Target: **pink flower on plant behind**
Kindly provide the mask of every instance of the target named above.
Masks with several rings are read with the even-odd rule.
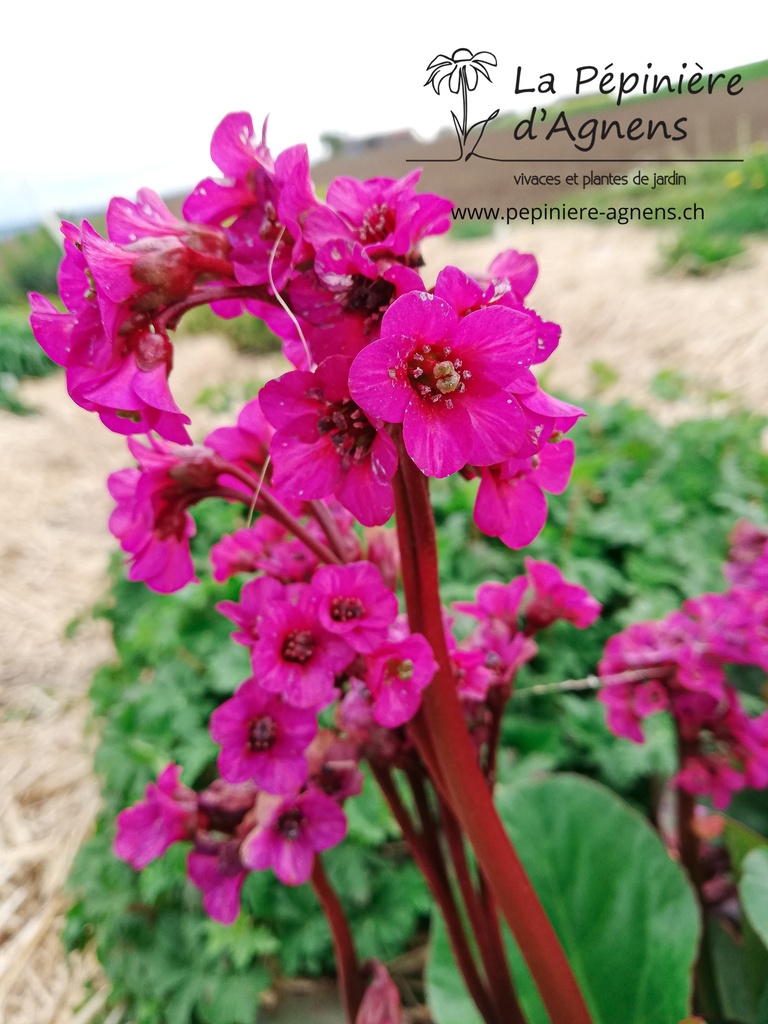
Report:
[[[240,911],[240,895],[247,873],[240,860],[240,841],[235,839],[208,843],[211,848],[204,851],[196,849],[189,853],[187,861],[187,874],[190,881],[203,893],[203,907],[212,919],[226,925],[234,923]]]
[[[235,623],[238,628],[230,635],[236,643],[250,647],[257,643],[260,625],[266,607],[274,602],[286,600],[290,591],[277,580],[269,576],[264,576],[247,582],[241,589],[239,602],[225,600],[217,603],[216,610]]]
[[[531,544],[545,526],[547,515],[547,505],[544,492],[559,494],[565,490],[569,481],[575,453],[573,441],[565,440],[544,445],[540,454],[524,459],[512,458],[503,463],[481,469],[480,487],[477,494],[473,517],[478,528],[489,536],[498,537],[511,548],[518,549]]]
[[[380,339],[364,349],[353,362],[349,377],[350,394],[366,413],[392,423],[403,422],[403,438],[407,452],[425,475],[445,477],[467,465],[490,465],[508,458],[518,449],[524,435],[524,418],[518,401],[506,391],[523,368],[530,366],[535,338],[528,316],[502,307],[481,309],[460,319],[448,303],[423,291],[402,296],[390,307],[383,319]]]
[[[213,452],[201,446],[174,445],[153,438],[148,449],[132,438],[128,442],[129,449],[139,463],[139,469],[125,469],[109,475],[108,484],[110,494],[118,503],[109,520],[109,529],[118,539],[123,549],[131,555],[128,576],[133,581],[143,580],[155,592],[170,593],[196,579],[188,542],[195,532],[195,523],[186,508],[215,491],[220,467]]]
[[[279,794],[296,790],[305,782],[308,770],[305,752],[317,731],[316,713],[287,705],[277,696],[265,693],[255,679],[249,679],[238,688],[233,697],[218,707],[210,718],[210,735],[222,748],[217,762],[222,777],[233,784],[251,780],[265,792]]]
[[[225,535],[211,548],[211,560],[214,567],[214,578],[221,582],[238,573],[262,571],[284,583],[308,581],[319,562],[317,555],[289,533],[287,529],[268,516],[261,516],[252,527],[240,529],[231,535]],[[313,520],[307,524],[307,531],[321,541],[325,541],[325,536]]]
[[[354,1024],[402,1024],[403,1020],[400,995],[385,966],[378,959],[369,962],[373,975],[361,1002]]]
[[[153,860],[159,857],[175,842],[191,838],[196,824],[197,812],[197,798],[195,792],[180,783],[181,767],[170,763],[158,778],[157,783],[149,783],[146,788],[144,800],[122,811],[117,817],[117,832],[113,846],[116,856],[126,861],[136,870],[140,870]]]
[[[287,885],[301,885],[310,878],[316,854],[338,844],[346,836],[347,824],[345,813],[334,800],[318,790],[310,789],[298,795],[277,799],[260,798],[257,808],[258,826],[245,837],[241,850],[241,858],[244,865],[251,870],[264,870],[271,867],[280,881]]]
[[[550,563],[525,557],[524,562],[532,589],[524,605],[525,632],[530,635],[546,627],[556,620],[565,620],[580,629],[588,628],[601,614],[601,605],[583,586],[566,581],[558,568]]]
[[[386,260],[375,261],[366,254],[360,244],[338,240],[325,244],[316,255],[313,266],[292,279],[288,292],[291,305],[300,318],[315,361],[319,363],[331,356],[340,355],[352,358],[366,345],[378,338],[382,317],[393,301],[407,292],[425,288],[422,279],[414,269]]]
[[[312,255],[312,249],[302,238],[302,223],[309,210],[319,205],[310,182],[308,153],[305,145],[291,147],[273,159],[266,144],[266,119],[259,139],[255,134],[251,115],[237,111],[226,116],[215,129],[211,145],[211,158],[226,177],[222,179],[207,178],[200,182],[184,203],[183,212],[188,219],[223,226],[232,245],[231,258],[237,280],[244,285],[270,284],[270,275],[277,288],[282,290],[296,264]]]
[[[361,181],[348,177],[337,177],[329,186],[326,199],[327,204],[310,212],[306,219],[305,232],[315,249],[319,250],[325,243],[343,239],[360,244],[370,258],[388,257],[416,267],[420,264],[420,242],[424,237],[447,232],[450,227],[450,213],[453,204],[448,200],[432,194],[417,194],[414,187],[420,178],[421,170],[417,169],[402,179],[378,178]]]

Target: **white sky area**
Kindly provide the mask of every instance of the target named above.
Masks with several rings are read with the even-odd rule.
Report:
[[[216,172],[208,153],[212,131],[226,112],[248,109],[257,125],[270,114],[269,142],[273,153],[296,142],[306,142],[314,159],[324,155],[319,138],[324,131],[357,136],[408,128],[429,139],[450,122],[450,108],[460,109],[445,87],[439,97],[425,85],[430,60],[461,47],[492,51],[499,60],[490,85],[482,80],[470,98],[484,115],[493,108],[526,110],[539,99],[514,95],[515,72],[522,65],[525,84],[536,84],[539,74],[554,72],[560,99],[573,93],[574,68],[586,64],[631,71],[680,74],[682,61],[702,63],[706,74],[768,58],[763,34],[754,30],[765,14],[761,4],[739,4],[731,18],[718,4],[705,16],[700,2],[587,3],[540,0],[445,3],[409,0],[266,3],[262,0],[229,0],[222,2],[136,0],[123,4],[77,0],[27,0],[6,5],[0,39],[0,227],[65,210],[104,206],[112,194],[132,196],[144,184],[161,192],[189,189],[203,177]]]

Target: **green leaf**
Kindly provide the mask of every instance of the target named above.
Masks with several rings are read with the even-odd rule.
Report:
[[[743,861],[750,852],[761,847],[768,847],[768,840],[753,829],[742,822],[728,816],[723,816],[725,822],[723,835],[733,868],[738,877],[741,873]]]
[[[761,847],[751,851],[744,859],[742,866],[742,874],[739,890],[743,910],[754,930],[766,948],[768,948],[768,848]]]
[[[257,1012],[259,996],[269,986],[270,978],[265,968],[254,966],[248,975],[238,975],[222,978],[212,987],[212,991],[199,1004],[201,1017],[205,1024],[253,1024]]]
[[[695,897],[680,867],[671,860],[651,825],[608,790],[578,776],[561,775],[501,790],[498,810],[566,951],[597,1024],[666,1024],[684,1018],[689,1009],[691,973],[699,935],[699,920]],[[439,1024],[473,1024],[478,1019],[453,965],[442,925],[435,922],[427,976],[430,1007]],[[520,954],[510,942],[510,959],[519,995],[530,1024],[545,1024],[548,1020]]]

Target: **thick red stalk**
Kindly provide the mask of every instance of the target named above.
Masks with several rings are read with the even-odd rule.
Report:
[[[347,1024],[354,1024],[363,994],[360,969],[349,924],[337,895],[329,883],[319,856],[315,856],[311,879],[314,890],[321,904],[329,925],[333,943],[340,990],[345,1009]]]
[[[404,511],[398,508],[398,528],[403,562],[414,561],[404,569],[403,578],[410,627],[428,638],[440,668],[430,686],[424,691],[423,716],[453,809],[472,846],[477,859],[531,972],[553,1024],[592,1024],[591,1016],[558,938],[498,817],[464,721],[446,646],[440,601],[436,538],[427,480],[409,458],[401,443],[399,473],[407,500]]]
[[[464,839],[457,821],[449,807],[441,804],[441,818],[443,829],[461,894],[482,958],[491,988],[491,996],[501,1014],[505,1024],[525,1024],[525,1020],[514,989],[500,932],[483,904],[473,881],[464,845]]]
[[[499,1017],[475,962],[447,875],[441,851],[432,844],[433,837],[425,831],[421,832],[416,828],[400,798],[392,776],[388,769],[371,764],[372,771],[419,869],[422,873],[442,913],[453,954],[468,990],[486,1024],[505,1024],[504,1019]]]

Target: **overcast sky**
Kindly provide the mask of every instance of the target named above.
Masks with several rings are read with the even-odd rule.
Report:
[[[114,6],[99,0],[27,1],[6,6],[0,55],[0,224],[87,204],[103,205],[112,194],[132,195],[143,184],[161,191],[188,188],[214,169],[207,154],[212,130],[226,112],[249,109],[256,124],[269,112],[272,151],[306,140],[314,157],[322,154],[318,136],[326,131],[357,136],[408,127],[428,138],[450,122],[450,97],[425,88],[427,64],[438,54],[461,48],[492,51],[499,58],[492,85],[479,83],[503,110],[515,108],[514,82],[517,65],[534,84],[541,73],[554,72],[561,97],[572,93],[575,67],[584,63],[644,72],[649,61],[659,73],[678,74],[683,61],[702,64],[706,73],[768,58],[762,33],[749,31],[749,17],[704,16],[700,2],[671,4],[655,0],[634,4],[494,0],[452,4],[389,0],[378,6],[371,0],[268,4],[260,0],[229,0],[225,3],[137,0]],[[524,98],[516,103],[521,110],[535,102]]]

